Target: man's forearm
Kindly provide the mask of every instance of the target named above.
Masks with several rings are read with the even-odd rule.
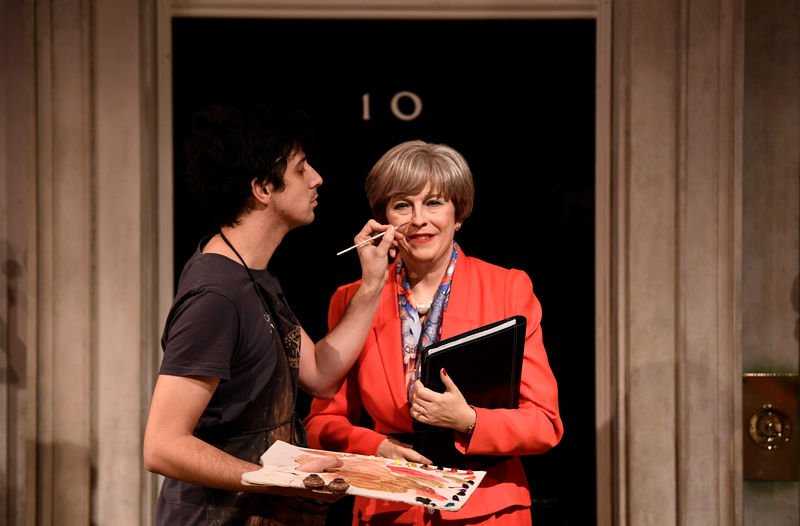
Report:
[[[241,477],[244,472],[258,470],[260,466],[237,458],[193,436],[188,436],[173,440],[147,455],[147,469],[165,476],[202,486],[238,491],[247,489],[241,482]]]
[[[337,324],[327,335],[314,345],[313,363],[309,363],[309,367],[301,366],[301,386],[316,397],[328,398],[334,395],[343,378],[352,367],[359,355],[373,321],[380,299],[382,287],[365,285],[362,283],[350,301],[342,317]]]
[[[378,246],[367,244],[359,248],[359,256],[362,268],[362,279],[358,290],[356,291],[342,317],[334,328],[316,344],[307,339],[301,349],[300,385],[304,390],[317,397],[328,398],[334,395],[343,378],[355,362],[365,341],[375,315],[383,287],[388,277],[387,255],[394,241],[396,232],[394,227],[379,224],[371,219],[354,240],[358,243],[379,232],[386,232]]]

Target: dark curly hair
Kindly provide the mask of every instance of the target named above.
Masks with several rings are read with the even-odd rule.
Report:
[[[212,105],[197,112],[193,117],[186,145],[187,163],[187,180],[196,197],[214,217],[217,226],[234,225],[241,214],[251,206],[251,183],[254,179],[260,184],[272,184],[278,191],[284,188],[283,178],[288,157],[297,148],[306,149],[311,141],[312,133],[309,119],[305,113],[295,108],[277,108],[264,105],[240,106]]]

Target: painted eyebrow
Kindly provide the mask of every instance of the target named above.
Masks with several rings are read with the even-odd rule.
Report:
[[[442,192],[436,192],[434,193],[429,193],[422,198],[422,202],[433,199],[446,200]],[[408,201],[410,197],[408,194],[403,196],[390,198],[389,202],[395,202]]]

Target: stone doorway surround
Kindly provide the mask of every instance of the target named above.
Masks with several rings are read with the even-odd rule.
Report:
[[[0,485],[9,497],[0,502],[0,516],[6,524],[149,524],[157,480],[142,469],[141,438],[158,357],[158,332],[171,298],[171,149],[169,65],[169,21],[172,16],[515,18],[593,18],[597,19],[596,298],[596,398],[597,430],[598,524],[604,526],[742,524],[740,392],[743,36],[744,1],[596,0],[420,1],[261,1],[45,0],[3,3],[0,140],[3,191],[0,199],[4,296],[0,302],[3,341],[0,362]]]

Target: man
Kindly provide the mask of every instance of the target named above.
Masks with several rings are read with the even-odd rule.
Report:
[[[158,525],[312,524],[324,519],[324,509],[305,499],[254,493],[279,490],[242,486],[242,473],[259,469],[258,458],[277,439],[305,445],[305,431],[294,412],[298,387],[317,397],[331,397],[356,359],[371,324],[387,274],[387,255],[395,240],[395,229],[371,220],[355,238],[357,243],[385,230],[381,243],[359,246],[363,283],[340,324],[315,344],[297,322],[284,299],[278,280],[267,271],[270,259],[285,235],[292,229],[312,222],[322,179],[307,161],[303,148],[308,139],[301,122],[290,115],[254,108],[244,111],[216,106],[195,116],[188,146],[188,173],[191,184],[219,224],[219,232],[204,239],[184,268],[162,338],[164,357],[153,395],[144,440],[144,462],[148,470],[167,476],[160,495],[156,521]]]

